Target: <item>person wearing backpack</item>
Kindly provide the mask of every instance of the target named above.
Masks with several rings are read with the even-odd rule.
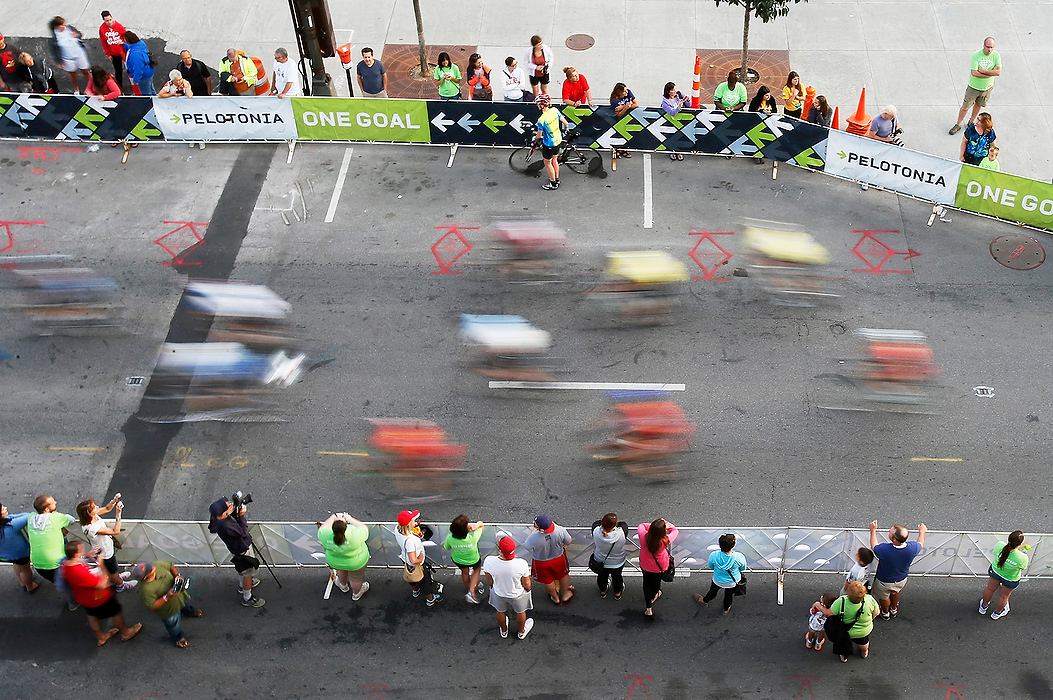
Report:
[[[124,47],[126,54],[126,64],[129,80],[135,93],[144,96],[155,96],[157,93],[153,83],[155,62],[150,55],[145,41],[140,39],[133,31],[126,31]]]

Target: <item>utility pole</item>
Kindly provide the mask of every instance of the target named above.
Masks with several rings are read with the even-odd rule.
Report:
[[[288,0],[301,58],[298,64],[299,70],[306,84],[308,81],[304,63],[306,57],[311,69],[310,88],[307,94],[318,96],[332,96],[331,77],[325,70],[323,59],[335,56],[336,52],[333,40],[333,30],[327,0]]]

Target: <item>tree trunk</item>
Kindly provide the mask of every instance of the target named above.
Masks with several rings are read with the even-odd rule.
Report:
[[[427,58],[423,26],[420,7],[420,0],[413,0],[413,5],[417,30],[419,48],[420,70],[420,75],[422,80],[426,80],[430,78],[428,70],[429,67]]]
[[[744,85],[748,85],[748,75],[747,71],[748,61],[748,44],[749,26],[752,7],[752,3],[748,0],[745,3],[745,12],[743,38],[742,63],[739,79]]]

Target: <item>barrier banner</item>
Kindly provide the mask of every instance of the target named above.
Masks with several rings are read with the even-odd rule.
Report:
[[[970,165],[964,165],[962,171],[953,205],[962,209],[1011,220],[1046,229],[1053,229],[1053,185]]]
[[[841,131],[830,130],[827,145],[826,172],[942,204],[954,205],[962,164],[957,162]]]
[[[200,98],[152,98],[154,112],[166,139],[171,140],[205,141],[242,140],[295,140],[297,136],[296,125],[290,100],[273,97],[236,98],[230,97],[209,96]]]
[[[540,110],[531,103],[515,103],[458,100],[454,101],[428,101],[427,107],[431,143],[520,146],[528,143],[532,129],[540,114]],[[584,108],[586,114],[592,111],[588,108]]]
[[[150,97],[125,97],[111,102],[86,96],[64,95],[0,94],[0,137],[63,140],[138,140],[163,140],[163,135],[158,127]]]
[[[312,97],[296,97],[291,99],[296,121],[296,129],[300,140],[336,140],[410,142],[427,143],[431,140],[428,124],[428,102],[418,100]]]

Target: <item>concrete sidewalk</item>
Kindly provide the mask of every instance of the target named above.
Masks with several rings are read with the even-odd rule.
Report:
[[[957,160],[961,139],[947,135],[965,93],[970,55],[982,46],[986,35],[995,36],[1004,67],[991,100],[1003,171],[1047,181],[1053,173],[1053,123],[1047,109],[1053,94],[1053,77],[1048,70],[1053,54],[1048,38],[1053,30],[1053,4],[1008,0],[994,2],[814,0],[792,7],[789,15],[770,24],[751,21],[750,44],[752,50],[787,53],[788,65],[841,109],[841,121],[855,110],[862,86],[867,86],[867,111],[874,116],[885,103],[897,104],[908,147]],[[695,53],[728,48],[735,57],[741,46],[743,15],[738,7],[717,6],[710,0],[539,0],[512,12],[503,0],[422,2],[425,37],[430,45],[460,46],[480,52],[487,64],[497,71],[508,54],[521,59],[533,34],[540,34],[554,51],[553,94],[561,94],[562,66],[573,65],[589,79],[595,99],[604,104],[615,82],[624,81],[645,105],[659,105],[663,83],[672,80],[685,92],[690,90]],[[169,53],[186,48],[213,66],[230,45],[262,58],[269,72],[274,47],[295,47],[287,2],[279,0],[234,5],[172,0],[161,17],[150,3],[112,9],[107,0],[89,0],[77,14],[64,15],[96,42],[101,9],[111,9],[119,21],[142,36],[165,39]],[[338,42],[346,42],[351,29],[356,50],[370,45],[383,60],[384,46],[416,43],[416,31],[411,0],[379,0],[369,3],[329,3]],[[27,5],[2,20],[0,32],[12,36],[43,36],[54,7]],[[582,32],[595,38],[595,46],[579,53],[565,47],[567,36]],[[327,62],[337,92],[347,94],[344,72],[335,58]],[[737,65],[737,60],[703,68],[718,76]],[[703,103],[711,99],[716,84],[702,84]]]

